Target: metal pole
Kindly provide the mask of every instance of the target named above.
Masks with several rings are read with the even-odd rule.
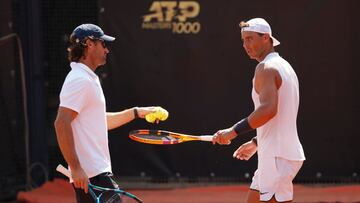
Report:
[[[19,55],[20,67],[20,74],[22,90],[23,107],[24,115],[24,129],[25,141],[26,171],[26,187],[27,189],[31,189],[31,184],[30,165],[29,144],[29,121],[28,117],[27,100],[26,86],[25,71],[24,63],[22,46],[20,37],[16,33],[12,33],[10,34],[5,36],[1,38],[0,39],[0,46],[8,42],[13,38],[15,38],[17,42],[18,51]]]

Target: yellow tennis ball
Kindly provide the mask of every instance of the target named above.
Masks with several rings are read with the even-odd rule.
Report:
[[[146,121],[152,123],[154,123],[156,119],[156,116],[155,118],[154,113],[149,113],[151,114],[147,114],[145,117]]]
[[[168,111],[162,108],[159,110],[159,114],[158,119],[162,121],[165,121],[168,117],[169,114]]]
[[[166,119],[167,117],[167,111],[164,109],[160,107],[158,107],[155,112],[155,116],[158,120],[162,120],[162,121]]]
[[[157,120],[159,120],[163,121],[167,119],[169,114],[168,111],[160,107],[156,107],[154,112],[146,115],[145,118],[148,122],[153,123]]]

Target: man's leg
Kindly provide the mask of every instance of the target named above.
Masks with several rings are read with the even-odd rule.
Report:
[[[258,203],[260,202],[259,198],[260,200],[259,192],[255,190],[251,190],[251,189],[248,191],[247,198],[246,202],[249,203]]]

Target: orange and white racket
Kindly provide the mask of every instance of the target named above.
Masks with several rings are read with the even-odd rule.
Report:
[[[129,133],[129,137],[134,140],[138,142],[146,143],[147,144],[168,145],[173,144],[177,144],[190,141],[204,141],[211,142],[213,137],[212,135],[200,135],[198,136],[179,133],[172,132],[163,130],[134,130]]]

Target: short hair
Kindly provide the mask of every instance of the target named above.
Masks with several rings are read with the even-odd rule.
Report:
[[[69,62],[79,62],[80,59],[84,56],[84,52],[86,47],[86,44],[83,42],[79,41],[74,35],[75,34],[71,34],[70,39],[69,38],[70,45],[67,49],[68,53],[68,58]]]

